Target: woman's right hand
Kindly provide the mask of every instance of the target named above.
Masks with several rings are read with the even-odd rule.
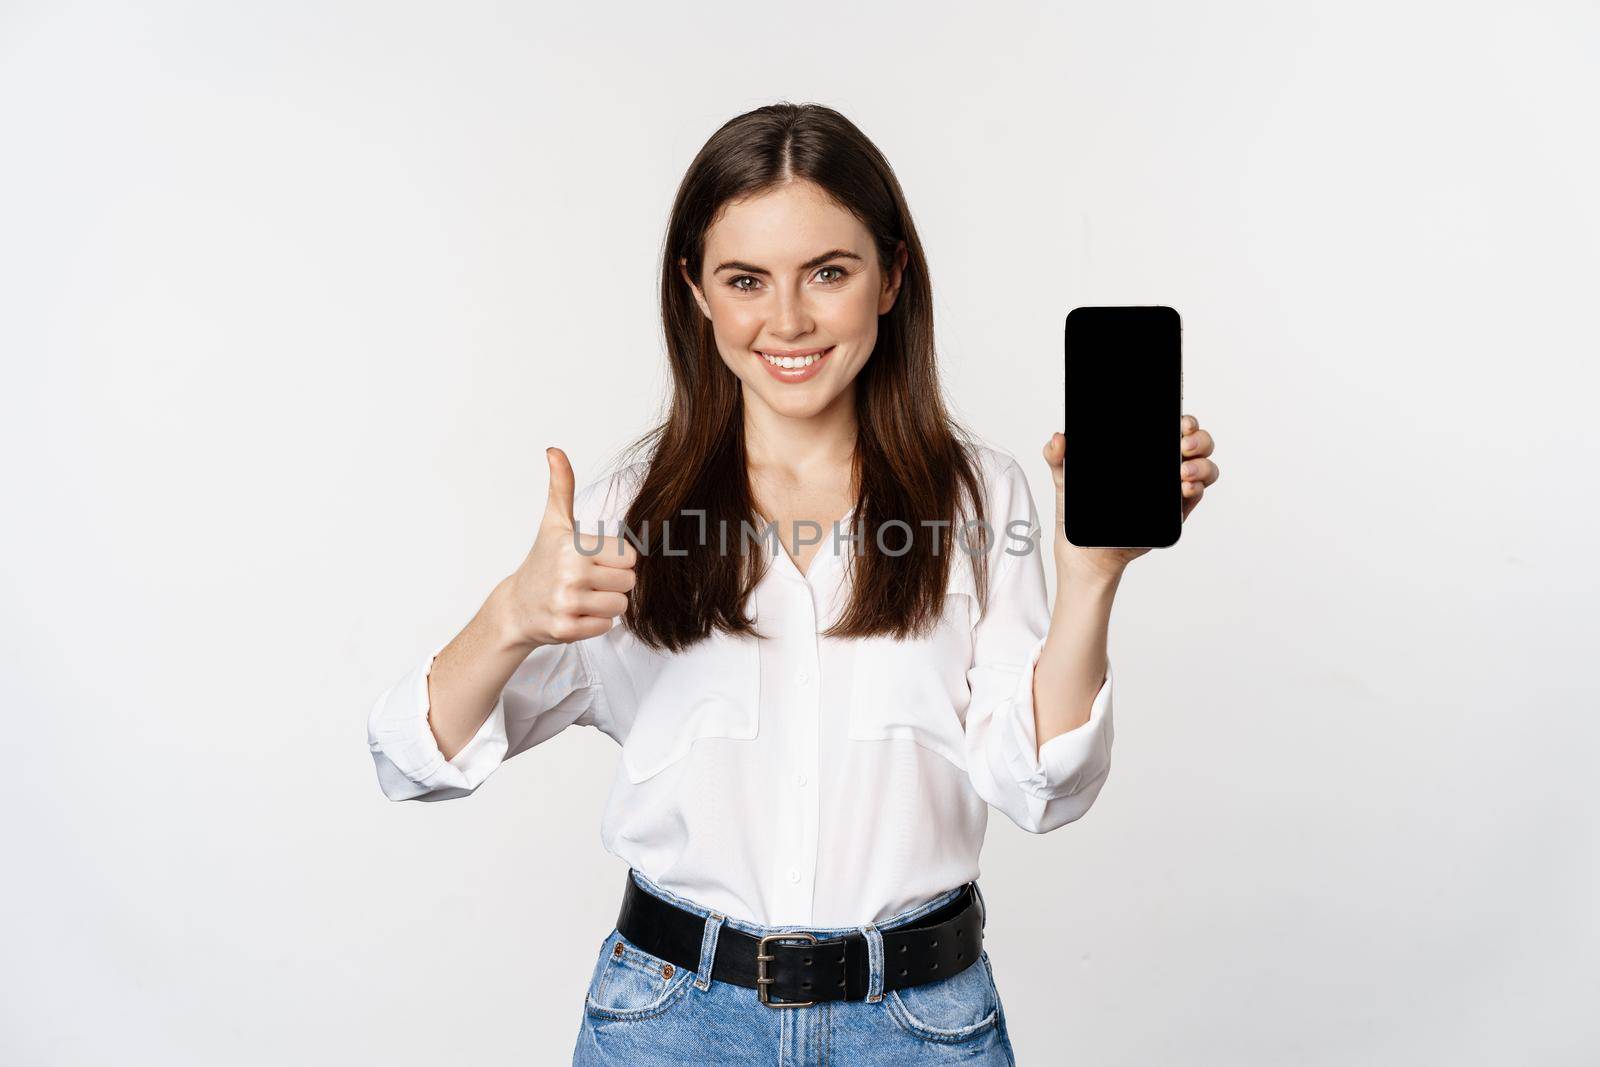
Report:
[[[529,649],[548,644],[569,643],[604,634],[627,608],[628,594],[636,582],[637,549],[624,538],[577,532],[574,511],[575,476],[569,461],[560,448],[547,448],[550,476],[546,508],[533,547],[518,569],[499,584],[495,591],[500,627],[511,645]]]

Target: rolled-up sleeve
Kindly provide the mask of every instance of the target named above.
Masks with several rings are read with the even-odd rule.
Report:
[[[368,719],[368,743],[382,791],[390,800],[443,800],[464,797],[475,791],[505,760],[552,737],[570,725],[599,726],[605,703],[600,683],[583,642],[541,646],[524,659],[498,697],[488,717],[465,746],[450,759],[445,759],[428,721],[430,703],[427,678],[439,647],[376,700]]]
[[[999,481],[990,505],[992,524],[1001,542],[986,605],[973,629],[973,660],[967,676],[971,693],[965,726],[969,774],[979,795],[1025,830],[1042,834],[1084,816],[1109,775],[1113,735],[1111,670],[1108,659],[1105,678],[1092,703],[1089,721],[1038,746],[1033,695],[1034,670],[1049,632],[1050,615],[1038,516],[1026,478],[1013,458]],[[1024,528],[1007,524],[1024,519],[1032,536],[1027,551],[1017,554]]]
[[[444,758],[429,723],[430,698],[427,678],[441,645],[428,654],[376,700],[367,717],[368,744],[383,794],[391,800],[445,800],[469,796],[506,760],[555,736],[569,725],[592,725],[615,737],[601,668],[609,633],[579,641],[541,646],[525,657],[504,686],[491,711],[469,742],[451,759]],[[626,482],[614,476],[589,482],[574,494],[574,516],[581,532],[615,534],[615,527],[595,525],[602,520],[614,523],[625,504],[613,491]]]

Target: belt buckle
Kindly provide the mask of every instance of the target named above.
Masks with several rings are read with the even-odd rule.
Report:
[[[814,943],[819,940],[814,934],[801,932],[767,935],[760,938],[756,957],[758,996],[761,1003],[774,1008],[794,1008],[814,1005],[817,1001],[774,1001],[769,999],[768,986],[776,980],[767,974],[767,964],[776,957],[765,952],[768,941],[790,939],[804,939]]]

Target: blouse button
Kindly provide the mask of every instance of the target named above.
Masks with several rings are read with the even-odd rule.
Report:
[[[800,875],[799,871],[791,867],[787,872],[787,878],[792,883],[797,883],[800,879]]]
[[[794,776],[795,785],[800,786],[805,786],[807,783],[807,778],[805,774],[801,773],[796,773]]]
[[[803,685],[809,680],[809,673],[805,670],[800,670],[797,675],[797,683]]]

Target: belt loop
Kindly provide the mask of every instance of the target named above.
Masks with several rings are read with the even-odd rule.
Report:
[[[865,935],[868,951],[868,984],[865,998],[866,1002],[875,1003],[881,1000],[884,994],[885,953],[882,935],[874,923],[869,922],[857,928]]]
[[[708,989],[711,982],[720,930],[725,917],[718,913],[710,912],[704,923],[699,965],[694,983],[697,988],[703,991]]]
[[[980,915],[980,928],[986,928],[986,904],[983,898],[982,892],[977,883],[974,879],[972,884],[978,904]]]

